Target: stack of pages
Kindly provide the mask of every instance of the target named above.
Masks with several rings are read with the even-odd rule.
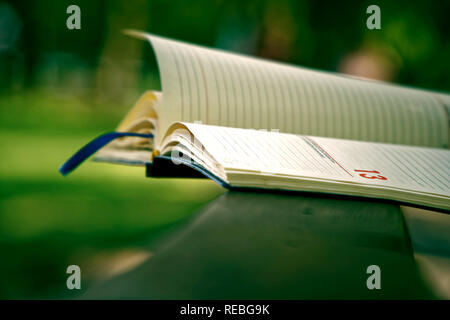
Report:
[[[139,32],[129,32],[135,36],[149,40],[155,52],[161,76],[162,92],[147,91],[124,118],[115,132],[103,135],[83,148],[61,167],[61,172],[66,175],[88,156],[100,149],[95,160],[146,166],[148,175],[159,176],[177,176],[181,167],[195,170],[229,188],[263,188],[328,193],[386,199],[419,206],[450,210],[450,173],[449,132],[450,95],[311,70],[206,48]]]

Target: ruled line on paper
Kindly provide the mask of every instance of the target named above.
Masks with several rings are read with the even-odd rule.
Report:
[[[205,114],[205,123],[208,124],[209,124],[209,105],[208,92],[207,83],[205,75],[205,72],[201,61],[197,56],[197,61],[200,67],[203,81],[205,94],[205,109],[206,107]],[[195,52],[194,50],[195,54],[198,54]]]
[[[447,108],[438,94],[376,82],[370,82],[252,58],[156,37],[149,36],[156,51],[160,50],[162,54],[157,55],[164,88],[164,104],[170,111],[162,115],[164,127],[175,121],[190,121],[202,119],[206,122],[232,127],[278,129],[283,132],[352,139],[437,147],[448,145],[449,137]],[[178,86],[166,82],[176,79],[178,77]],[[168,51],[172,59],[160,57]]]

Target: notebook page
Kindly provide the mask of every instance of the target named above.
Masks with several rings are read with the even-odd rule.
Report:
[[[251,173],[265,175],[266,177],[282,175],[306,179],[310,178],[367,185],[388,189],[407,190],[417,193],[427,193],[450,198],[450,151],[444,149],[426,148],[376,143],[268,132],[261,131],[192,124],[185,124],[193,134],[216,160],[230,172],[239,170]],[[271,141],[273,147],[277,142],[278,148],[274,150],[267,147],[267,141]]]
[[[242,128],[267,129],[277,129],[282,132],[368,141],[373,141],[437,147],[447,147],[449,134],[448,119],[445,103],[448,99],[439,99],[438,94],[421,90],[406,88],[373,81],[368,81],[262,60],[188,44],[151,35],[139,34],[151,41],[155,51],[161,75],[164,100],[161,130],[164,131],[174,121],[197,122],[208,124]]]

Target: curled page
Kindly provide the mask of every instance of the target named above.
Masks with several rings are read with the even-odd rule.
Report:
[[[159,121],[159,137],[163,136],[166,129],[175,121],[194,122],[231,127],[276,130],[281,132],[338,138],[443,148],[448,147],[449,133],[449,95],[394,85],[382,82],[365,80],[278,63],[184,43],[140,32],[133,31],[128,33],[150,41],[155,51],[161,77],[164,100]]]

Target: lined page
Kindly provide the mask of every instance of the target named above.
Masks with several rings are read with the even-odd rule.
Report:
[[[256,130],[229,128],[185,123],[187,127],[213,157],[229,172],[247,172],[251,174],[265,176],[266,181],[270,181],[270,177],[281,176],[287,176],[300,179],[315,179],[358,184],[393,190],[406,190],[415,193],[425,193],[447,198],[450,204],[450,151],[443,149],[426,148],[376,143],[268,132]],[[268,140],[273,146],[278,145],[277,149],[269,148]]]
[[[448,117],[448,95],[407,88],[374,81],[368,81],[311,70],[201,47],[142,33],[138,35],[147,38],[152,44],[155,51],[161,75],[164,98],[160,129],[164,132],[170,124],[176,121],[195,122],[232,127],[262,129],[277,129],[282,132],[308,135],[436,147],[447,147],[449,134]]]

